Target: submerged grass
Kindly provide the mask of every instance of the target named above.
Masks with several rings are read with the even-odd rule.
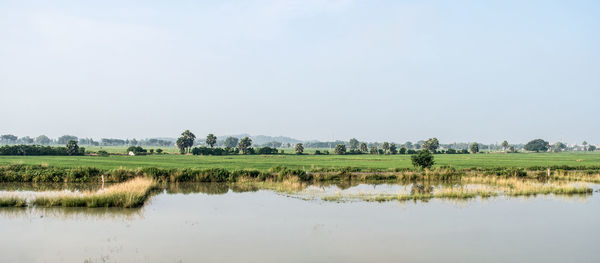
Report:
[[[62,193],[57,195],[41,196],[32,201],[33,205],[48,207],[58,206],[69,207],[120,207],[125,208],[140,207],[149,196],[151,191],[156,185],[154,179],[138,177],[126,182],[111,186],[102,191],[95,192],[89,191],[78,193]]]

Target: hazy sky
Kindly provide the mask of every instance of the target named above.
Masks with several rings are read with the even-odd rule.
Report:
[[[1,0],[0,5],[0,134],[12,133],[21,136],[73,134],[82,137],[175,137],[186,128],[203,137],[210,132],[218,135],[242,133],[289,136],[301,139],[342,139],[412,141],[437,136],[443,144],[458,141],[500,142],[504,139],[517,143],[539,137],[552,141],[600,143],[600,1],[373,1],[281,1],[11,1]]]

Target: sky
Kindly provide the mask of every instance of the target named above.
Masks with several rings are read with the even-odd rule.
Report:
[[[187,128],[202,137],[209,133],[224,135],[241,133],[288,136],[304,140],[346,140],[354,137],[362,141],[413,141],[436,137],[442,142],[519,143],[539,138],[551,141],[600,143],[600,1],[424,1],[316,1],[248,1],[21,1],[0,0],[0,134],[57,137],[64,134],[96,138],[127,138],[176,137]]]

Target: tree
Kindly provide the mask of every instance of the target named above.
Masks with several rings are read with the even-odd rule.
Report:
[[[548,142],[543,140],[544,139],[536,139],[527,143],[524,147],[525,150],[538,152],[543,151],[547,151],[549,147],[549,143]]]
[[[511,145],[509,148],[509,152],[514,153],[516,153],[516,151],[515,147]]]
[[[427,149],[432,152],[435,152],[439,147],[439,142],[437,138],[429,138],[428,140],[423,143],[422,147],[423,149]]]
[[[475,154],[479,152],[479,144],[475,142],[470,145],[470,149],[471,153],[474,153]]]
[[[185,130],[178,139],[176,143],[178,148],[179,148],[181,153],[184,153],[189,152],[194,144],[196,137],[191,131],[187,130]]]
[[[397,148],[395,144],[393,143],[391,144],[390,145],[389,150],[391,154],[397,154],[398,150],[397,152]]]
[[[587,145],[588,145],[587,141],[583,141],[582,146],[583,144],[584,150],[585,151],[587,151]]]
[[[368,151],[368,147],[366,143],[362,142],[361,144],[360,142],[360,151],[364,153],[367,153]]]
[[[411,158],[412,163],[416,168],[427,169],[431,168],[434,164],[435,163],[433,154],[427,149],[426,148],[422,150],[421,150],[416,154],[412,155]]]
[[[24,144],[32,144],[34,141],[34,139],[28,136],[24,136],[26,137],[21,137],[19,140]]]
[[[42,135],[38,136],[35,140],[35,142],[36,144],[45,145],[49,144],[51,140],[45,135]]]
[[[377,146],[372,146],[370,150],[370,154],[378,154],[378,150]]]
[[[390,144],[387,142],[383,142],[382,147],[382,148],[384,151],[384,153],[387,153],[388,152],[390,148]]]
[[[206,144],[210,146],[212,149],[213,147],[217,142],[217,137],[212,134],[213,133],[209,134],[208,135],[206,138]]]
[[[407,141],[404,145],[404,147],[408,149],[412,149],[413,147],[413,143],[409,141]]]
[[[252,144],[252,140],[248,137],[244,137],[239,141],[238,146],[239,150],[242,151],[243,154],[247,154],[249,152],[249,148],[250,148]]]
[[[184,139],[183,137],[179,137],[176,142],[176,145],[182,155],[183,153],[184,155],[186,148],[185,144]]]
[[[349,140],[350,151],[351,150],[353,151],[358,150],[359,146],[359,141],[357,139],[353,138]]]
[[[303,154],[304,148],[302,143],[297,143],[295,147],[295,149],[296,153],[300,155]]]
[[[598,148],[594,145],[591,145],[588,147],[588,151],[594,151]]]
[[[507,141],[508,140],[504,140],[501,145],[503,148],[506,153],[507,148],[509,145]]]
[[[73,140],[69,140],[66,146],[66,150],[68,155],[74,155],[78,154],[79,150],[79,148],[77,144],[77,141]]]
[[[560,152],[567,148],[567,147],[564,143],[560,142],[556,142],[553,146],[553,151],[556,152]]]
[[[234,148],[238,145],[239,139],[234,137],[227,137],[225,141],[224,142],[224,146],[227,148]]]
[[[399,151],[399,154],[406,154],[407,150],[405,147],[401,147]]]
[[[346,146],[343,144],[339,144],[335,146],[334,152],[339,155],[344,155],[346,152]]]
[[[57,143],[60,144],[67,144],[70,140],[78,141],[78,138],[76,136],[68,135],[63,135],[57,139]]]
[[[0,139],[4,142],[9,144],[13,144],[17,141],[18,137],[14,135],[8,134],[0,136]]]

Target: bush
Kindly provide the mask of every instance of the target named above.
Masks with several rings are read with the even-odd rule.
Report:
[[[34,145],[6,145],[1,147],[0,148],[0,155],[21,155],[42,156],[46,155],[51,156],[56,156],[79,155],[84,155],[85,151],[83,147],[77,149],[77,151],[73,151],[69,152],[66,147],[57,147]]]
[[[412,163],[415,167],[425,169],[431,168],[434,164],[434,157],[432,153],[428,150],[427,149],[423,149],[416,154],[411,156]]]
[[[346,154],[346,146],[343,144],[340,144],[336,145],[336,146],[334,150],[335,153],[339,155],[343,155]]]
[[[275,148],[270,147],[266,146],[267,147],[260,147],[256,148],[256,154],[263,155],[267,155],[278,154],[278,150]]]
[[[407,154],[415,154],[418,152],[416,150],[412,149],[408,149],[407,152]]]
[[[109,153],[107,151],[103,150],[100,150],[96,153],[100,156],[105,157],[109,156]]]
[[[142,148],[141,146],[129,146],[126,151],[128,152],[132,152],[137,155],[143,155],[147,153],[147,150]]]

